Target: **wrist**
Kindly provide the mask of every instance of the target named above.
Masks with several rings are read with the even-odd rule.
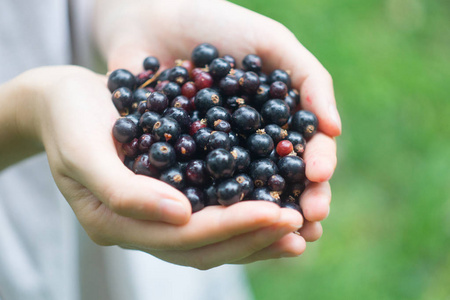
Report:
[[[31,71],[27,71],[0,86],[0,90],[3,95],[0,100],[2,110],[0,110],[0,145],[3,145],[0,149],[0,170],[21,160],[38,153],[44,150],[42,143],[40,141],[36,119],[36,105],[39,100],[39,95],[33,86],[33,78],[27,74]]]

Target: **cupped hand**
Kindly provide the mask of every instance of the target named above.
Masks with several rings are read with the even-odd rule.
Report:
[[[239,63],[244,56],[251,53],[259,55],[263,60],[264,70],[268,72],[277,68],[290,70],[293,87],[299,89],[301,97],[301,108],[314,112],[319,120],[319,131],[308,143],[304,155],[307,179],[311,182],[301,197],[300,202],[305,218],[305,224],[300,233],[308,241],[318,240],[322,233],[321,221],[328,216],[331,198],[331,190],[328,182],[332,175],[336,166],[336,145],[334,137],[341,134],[341,122],[336,107],[332,80],[330,74],[310,52],[304,48],[292,33],[280,23],[226,1],[214,0],[203,0],[189,1],[180,0],[176,1],[136,1],[130,1],[122,8],[117,0],[111,8],[121,12],[113,15],[115,20],[99,17],[98,34],[101,46],[107,56],[109,69],[125,68],[137,73],[142,71],[142,62],[145,57],[151,55],[158,57],[163,68],[171,67],[176,59],[189,59],[192,49],[197,45],[204,42],[211,43],[218,48],[220,55],[228,54],[234,56]]]
[[[119,116],[111,100],[111,94],[107,88],[105,77],[79,67],[58,66],[35,69],[25,73],[17,80],[25,87],[26,97],[33,100],[21,109],[23,113],[20,122],[26,131],[35,133],[44,146],[55,182],[75,213],[77,218],[93,241],[101,245],[118,245],[125,248],[142,250],[169,262],[201,269],[207,269],[226,263],[240,263],[283,256],[295,256],[301,254],[305,248],[304,239],[289,238],[303,223],[302,216],[293,210],[281,209],[276,204],[246,201],[227,208],[219,206],[206,208],[192,215],[190,203],[181,192],[158,180],[131,172],[124,164],[120,145],[115,143],[112,134],[113,124]],[[288,241],[279,246],[270,248],[272,244],[284,239]]]

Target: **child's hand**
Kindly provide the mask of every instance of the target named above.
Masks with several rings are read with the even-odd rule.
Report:
[[[215,0],[178,1],[124,1],[105,2],[99,9],[97,33],[101,45],[108,59],[109,69],[125,68],[136,73],[142,71],[142,61],[146,56],[153,55],[160,59],[163,68],[172,67],[175,59],[189,59],[192,49],[197,45],[204,42],[210,43],[218,48],[220,55],[231,54],[240,62],[245,55],[253,53],[259,55],[265,64],[263,68],[267,71],[279,68],[291,71],[293,86],[301,91],[301,108],[315,112],[319,120],[319,131],[308,143],[304,156],[306,163],[306,174],[311,183],[300,199],[306,222],[300,233],[308,241],[318,240],[322,233],[320,221],[327,217],[331,198],[331,190],[328,182],[334,171],[336,164],[336,145],[334,137],[341,134],[341,123],[336,107],[331,76],[315,57],[302,46],[291,32],[282,25],[270,19],[228,2]],[[106,9],[114,13],[105,13]]]
[[[206,269],[226,263],[245,263],[262,259],[299,255],[305,250],[305,240],[291,232],[302,226],[303,220],[299,213],[290,209],[282,209],[272,203],[247,201],[227,207],[207,207],[191,216],[191,205],[182,193],[161,181],[131,172],[122,162],[120,145],[114,143],[112,132],[113,124],[119,116],[111,100],[111,95],[106,86],[106,78],[82,68],[61,66],[35,69],[23,74],[11,82],[20,93],[20,114],[17,122],[22,133],[27,136],[32,135],[44,145],[55,182],[75,213],[79,221],[93,241],[101,245],[118,245],[125,248],[142,250],[169,262],[202,269]]]

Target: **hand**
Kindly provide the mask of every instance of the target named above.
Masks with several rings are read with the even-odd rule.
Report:
[[[108,59],[109,69],[125,68],[136,73],[142,71],[142,62],[145,57],[151,55],[158,57],[163,69],[173,66],[174,60],[181,58],[188,59],[193,48],[200,43],[209,42],[218,48],[221,55],[228,54],[233,55],[239,63],[246,54],[253,53],[258,55],[263,59],[265,72],[278,68],[291,71],[293,86],[301,91],[301,108],[314,112],[319,120],[319,132],[308,142],[304,158],[306,162],[306,174],[311,183],[301,197],[301,205],[306,221],[300,233],[308,241],[318,240],[322,233],[321,221],[328,216],[331,197],[329,181],[336,166],[336,146],[334,137],[341,134],[341,123],[336,107],[331,76],[315,57],[302,46],[291,32],[279,23],[226,1],[208,0],[186,1],[125,1],[116,0],[114,3],[108,2],[111,10],[120,11],[120,15],[114,13],[114,23],[103,15],[97,16],[100,25],[96,31],[102,47]],[[107,6],[106,2],[98,11],[103,13]]]
[[[169,262],[201,269],[207,269],[226,263],[240,263],[283,256],[295,256],[303,252],[305,246],[292,232],[303,225],[301,214],[289,209],[281,209],[273,203],[248,201],[236,204],[230,207],[209,207],[191,216],[191,205],[182,193],[159,180],[133,173],[124,166],[120,145],[113,143],[112,126],[119,116],[111,100],[111,95],[106,86],[106,78],[82,68],[61,66],[33,69],[13,80],[19,91],[21,113],[17,121],[21,132],[34,135],[44,145],[55,182],[75,213],[77,218],[93,241],[101,245],[118,245],[125,248],[142,250]],[[279,240],[284,241],[283,247],[278,246]]]

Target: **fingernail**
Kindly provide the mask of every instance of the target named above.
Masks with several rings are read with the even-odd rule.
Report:
[[[330,104],[329,107],[329,114],[331,119],[339,129],[340,131],[342,130],[342,126],[338,111],[337,110],[336,106],[334,104]]]
[[[185,216],[186,214],[186,210],[182,204],[178,201],[171,199],[161,199],[160,202],[160,206],[162,214],[162,219],[166,221],[172,221],[173,219],[177,219]]]

